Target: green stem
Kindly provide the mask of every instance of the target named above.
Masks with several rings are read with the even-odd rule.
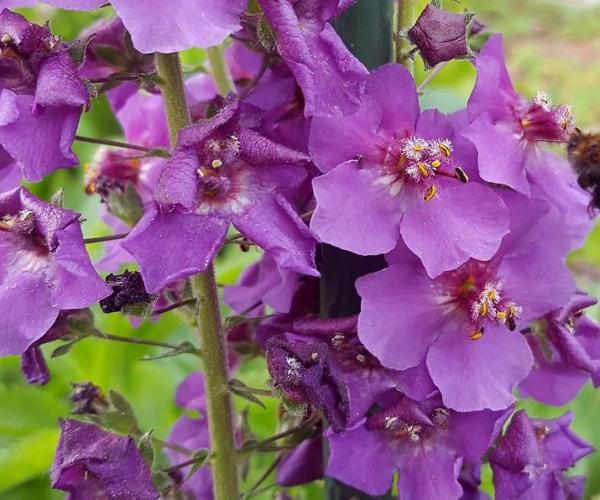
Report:
[[[395,35],[396,43],[396,54],[395,61],[403,65],[412,73],[413,71],[413,62],[411,58],[407,56],[407,51],[409,50],[411,43],[406,39],[398,35],[404,29],[409,28],[412,26],[414,19],[414,7],[415,0],[398,0],[398,5],[396,19],[396,31]]]
[[[154,340],[135,337],[120,336],[107,333],[102,331],[95,330],[92,335],[97,338],[107,340],[119,342],[160,347],[171,349],[176,349],[178,346],[174,344]]]
[[[81,142],[93,144],[110,146],[120,148],[133,150],[140,151],[148,153],[159,153],[160,150],[138,145],[107,139],[101,139],[88,137],[84,136],[76,135],[75,138],[76,141]],[[164,156],[161,153],[160,156]]]
[[[193,292],[198,301],[197,322],[203,355],[209,430],[213,453],[212,458],[213,488],[215,500],[234,500],[239,498],[238,474],[231,399],[227,384],[229,378],[228,373],[226,351],[226,339],[223,331],[213,265],[209,265],[206,271],[191,278]],[[190,124],[190,118],[185,99],[181,66],[178,54],[157,54],[158,73],[162,81],[162,92],[166,107],[171,143],[175,144],[179,130]]]
[[[220,94],[224,96],[235,91],[234,84],[226,62],[224,56],[223,47],[219,45],[206,48],[207,57],[211,67],[211,71]]]
[[[122,239],[128,236],[129,233],[115,233],[117,234],[102,236],[88,238],[84,238],[84,244],[92,244],[99,243],[116,240]]]

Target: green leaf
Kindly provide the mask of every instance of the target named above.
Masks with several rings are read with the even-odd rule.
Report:
[[[151,468],[154,462],[155,453],[152,438],[152,431],[148,431],[142,435],[138,442],[138,446],[141,454],[148,467]]]
[[[78,339],[69,342],[58,347],[53,350],[51,354],[51,358],[55,358],[68,354]]]
[[[177,356],[181,354],[192,354],[199,355],[201,351],[198,348],[188,341],[184,341],[179,344],[173,349],[171,349],[158,355],[152,356],[147,355],[142,358],[142,361],[148,361],[162,359],[170,357]]]
[[[43,428],[12,442],[7,446],[1,446],[0,451],[0,491],[5,491],[49,471],[57,441],[59,432],[57,428]]]
[[[204,466],[211,455],[211,450],[207,449],[202,449],[195,451],[191,458],[191,459],[195,461],[189,471],[184,480],[184,482],[191,478],[202,466]]]
[[[109,411],[101,415],[102,422],[108,427],[114,430],[125,434],[138,435],[142,434],[141,430],[134,412],[133,408],[124,396],[115,390],[109,391],[109,400],[115,411]]]
[[[264,403],[253,394],[245,391],[241,389],[236,386],[229,385],[229,389],[231,393],[235,395],[253,403],[259,406],[265,410],[267,409]]]

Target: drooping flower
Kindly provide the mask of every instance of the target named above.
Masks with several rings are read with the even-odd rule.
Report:
[[[583,313],[583,309],[596,303],[595,299],[578,291],[562,309],[554,311],[534,323],[525,330],[527,340],[534,355],[534,366],[528,376],[518,387],[522,396],[530,396],[548,405],[563,405],[573,399],[584,384],[591,379],[595,387],[600,386],[600,329],[595,321]]]
[[[342,431],[346,426],[349,420],[349,405],[347,388],[343,375],[332,357],[327,345],[322,342],[298,342],[288,341],[282,338],[271,338],[267,346],[267,365],[274,384],[283,392],[286,397],[295,402],[308,404],[322,410],[331,428],[336,432]]]
[[[277,469],[276,478],[277,483],[283,486],[288,487],[309,483],[323,478],[324,470],[323,444],[322,435],[306,439],[299,444],[283,457],[280,464]]]
[[[30,23],[21,15],[5,9],[0,14],[0,157],[8,154],[20,169],[23,177],[30,181],[37,181],[57,168],[73,166],[78,162],[71,149],[82,108],[89,105],[89,93],[65,47],[47,28]],[[0,172],[4,177],[10,172],[3,168]]]
[[[110,294],[110,289],[96,273],[85,250],[78,214],[40,201],[23,188],[0,194],[0,303],[4,309],[11,312],[0,317],[0,354],[21,354],[48,331],[57,318],[61,310],[86,308]]]
[[[156,298],[149,294],[145,289],[140,272],[126,270],[123,274],[109,274],[106,278],[106,282],[112,289],[112,294],[100,301],[101,310],[105,313],[117,312],[122,310],[127,311],[130,307],[152,308],[152,304]]]
[[[306,115],[345,115],[357,109],[365,84],[367,70],[349,51],[328,21],[352,3],[336,0],[317,1],[311,0],[258,0],[263,12],[275,32],[278,51],[293,73],[304,95]]]
[[[403,370],[417,365],[425,360],[432,379],[441,392],[445,405],[458,411],[473,411],[485,408],[501,410],[513,402],[512,390],[529,372],[533,359],[525,338],[518,331],[531,321],[563,305],[574,291],[573,280],[563,261],[563,255],[554,248],[551,242],[537,243],[519,235],[527,229],[518,227],[519,217],[510,236],[506,238],[497,254],[490,261],[470,260],[454,270],[446,272],[433,280],[402,244],[387,258],[390,266],[382,271],[360,278],[356,287],[363,300],[358,327],[359,339],[386,367]]]
[[[51,472],[52,487],[67,492],[70,500],[89,498],[119,498],[125,500],[154,500],[160,497],[153,484],[150,471],[131,437],[118,435],[105,431],[94,425],[72,420],[61,421],[61,434]]]
[[[45,334],[30,345],[21,356],[21,370],[29,384],[46,384],[50,379],[50,374],[42,351],[40,346],[53,341],[70,337],[74,338],[88,333],[94,326],[94,320],[93,313],[88,309],[76,309],[72,310],[61,310],[55,322]]]
[[[486,260],[492,257],[508,229],[508,218],[505,205],[491,188],[475,182],[463,183],[475,175],[476,160],[471,146],[465,148],[453,147],[455,132],[451,119],[434,110],[427,110],[420,114],[414,81],[408,72],[400,65],[386,65],[370,74],[362,106],[356,114],[342,118],[314,117],[311,128],[310,149],[314,162],[326,174],[313,180],[317,208],[311,220],[311,229],[325,242],[361,255],[370,255],[389,252],[401,237],[413,252],[420,257],[429,275],[436,276],[463,263],[470,258]]]
[[[465,57],[469,54],[467,43],[467,27],[473,15],[467,14],[459,14],[441,9],[430,3],[424,9],[415,23],[407,33],[408,38],[418,49],[427,67],[432,67],[442,62]]]
[[[577,436],[568,428],[572,421],[572,414],[568,413],[555,419],[547,420],[530,419],[523,409],[514,415],[506,432],[489,458],[494,476],[495,493],[497,500],[551,498],[581,498],[585,480],[582,476],[566,477],[563,471],[574,466],[577,461],[594,451],[593,447]]]
[[[541,163],[538,146],[539,142],[565,142],[574,130],[574,120],[570,107],[565,105],[553,106],[550,96],[540,91],[532,100],[528,100],[514,91],[504,60],[501,35],[495,33],[488,41],[475,60],[477,71],[477,80],[467,106],[471,126],[462,133],[477,147],[479,172],[485,181],[506,185],[526,195],[530,194],[530,182],[540,182],[530,178],[532,174],[539,177],[541,173],[536,173],[537,165]]]
[[[170,282],[203,271],[224,242],[228,227],[231,222],[244,236],[269,252],[282,267],[310,275],[317,275],[314,265],[314,242],[309,231],[286,197],[306,177],[306,170],[298,164],[305,160],[305,156],[269,141],[253,131],[239,126],[235,118],[236,106],[234,102],[229,104],[214,117],[180,131],[177,148],[172,158],[164,167],[154,194],[155,206],[148,207],[142,219],[122,244],[140,263],[142,275],[148,291],[153,293]]]
[[[229,35],[240,28],[240,16],[247,4],[246,0],[178,0],[176,9],[171,3],[166,3],[162,0],[111,0],[110,2],[130,33],[136,49],[143,53],[151,53],[155,52],[170,53],[194,47],[204,48],[219,44]],[[106,4],[106,0],[41,0],[45,3],[62,8],[76,10],[90,10],[98,8]],[[11,7],[30,6],[38,0],[12,0]]]
[[[402,495],[413,498],[457,499],[462,495],[462,489],[458,481],[463,461],[478,461],[493,440],[497,429],[496,422],[503,417],[503,412],[484,411],[464,413],[458,413],[444,406],[439,394],[417,402],[399,393],[395,401],[377,413],[360,421],[342,433],[328,435],[331,453],[326,470],[327,474],[371,495],[381,495],[389,492],[395,471],[400,471],[398,488]]]

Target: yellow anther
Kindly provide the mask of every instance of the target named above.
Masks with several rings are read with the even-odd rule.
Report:
[[[467,183],[469,180],[469,178],[465,171],[461,168],[456,166],[455,170],[455,174],[458,180],[463,183]]]
[[[487,294],[489,300],[494,301],[496,298],[497,300],[497,294],[495,290],[489,290]]]
[[[223,163],[220,159],[216,159],[211,162],[211,163],[212,168],[218,169],[219,168],[223,165]]]
[[[401,155],[398,159],[397,166],[398,170],[404,170],[407,158],[403,155]]]
[[[432,200],[435,196],[437,192],[437,189],[435,185],[431,185],[427,190],[424,195],[424,200],[427,202]]]
[[[486,303],[482,303],[480,309],[480,316],[484,317],[485,316],[487,315],[488,311],[488,307]]]
[[[482,338],[484,332],[484,328],[483,327],[479,327],[477,330],[470,335],[470,339],[473,340],[478,340]]]
[[[433,168],[438,168],[441,164],[441,163],[438,159],[434,160],[431,164]]]
[[[422,176],[428,176],[429,174],[429,172],[425,164],[423,163],[419,163],[418,162],[417,167]]]
[[[503,311],[497,311],[496,314],[496,318],[501,320],[505,320],[507,316],[507,313]]]
[[[442,154],[447,157],[450,157],[451,153],[451,151],[449,147],[445,144],[441,143],[439,145],[439,149]]]
[[[5,44],[10,43],[12,40],[11,36],[8,34],[3,34],[0,38],[0,42],[4,43]]]
[[[531,125],[531,121],[528,119],[522,119],[521,122],[522,126],[525,128]]]
[[[413,147],[414,152],[415,151],[418,152],[423,150],[423,146],[422,146],[418,144]]]

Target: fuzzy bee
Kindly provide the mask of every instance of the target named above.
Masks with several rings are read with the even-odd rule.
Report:
[[[567,147],[568,159],[578,177],[578,184],[590,193],[592,197],[589,206],[590,210],[600,210],[600,133],[583,133],[580,129],[576,128],[569,139]]]

